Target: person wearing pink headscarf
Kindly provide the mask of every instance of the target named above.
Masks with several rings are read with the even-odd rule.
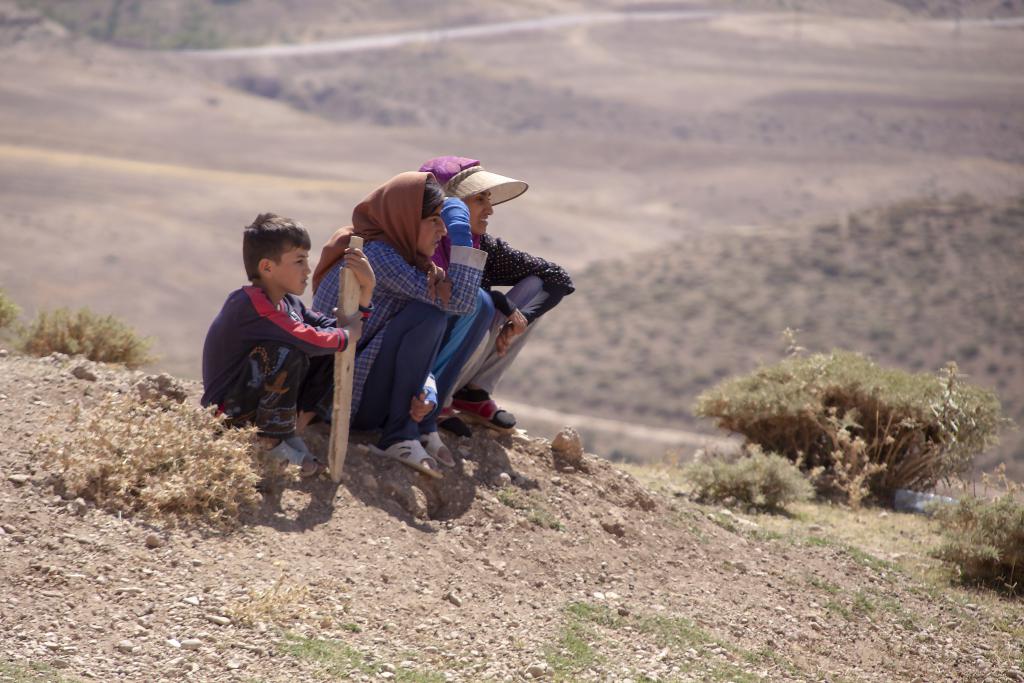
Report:
[[[509,411],[501,409],[491,397],[502,377],[519,353],[540,317],[555,307],[562,298],[575,290],[570,276],[561,266],[516,249],[487,231],[495,206],[520,196],[528,189],[527,183],[486,170],[477,159],[444,155],[427,161],[418,170],[430,173],[442,184],[446,194],[464,200],[469,210],[473,246],[487,254],[480,290],[486,294],[478,300],[477,308],[461,325],[480,324],[482,318],[488,332],[465,361],[458,360],[459,372],[453,383],[452,408],[458,411],[458,417],[499,430],[511,430],[517,421]],[[451,252],[450,242],[443,238],[434,253],[433,262],[443,268],[448,265]],[[459,427],[446,420],[440,424],[458,433]],[[511,287],[506,293],[495,287]],[[446,360],[442,351],[439,362]]]

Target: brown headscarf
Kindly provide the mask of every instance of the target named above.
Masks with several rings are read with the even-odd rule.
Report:
[[[404,172],[394,177],[373,191],[356,206],[352,215],[352,225],[337,230],[322,248],[321,255],[313,274],[313,291],[315,292],[326,273],[342,259],[353,234],[362,237],[366,243],[383,241],[390,245],[409,263],[426,272],[430,271],[430,258],[419,256],[416,248],[421,219],[424,190],[429,173],[421,172]]]

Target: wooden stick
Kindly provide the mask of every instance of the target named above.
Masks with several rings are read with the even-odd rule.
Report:
[[[329,469],[332,480],[336,483],[341,481],[347,451],[353,386],[353,376],[357,336],[351,335],[344,351],[336,353],[334,364],[334,392],[329,450]],[[357,314],[360,294],[360,287],[353,273],[348,268],[343,268],[339,282],[337,318],[341,320],[348,319]],[[362,250],[364,240],[360,237],[352,236],[349,247]]]

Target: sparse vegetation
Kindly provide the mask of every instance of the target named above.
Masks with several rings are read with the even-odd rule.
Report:
[[[382,670],[381,666],[370,661],[362,652],[340,641],[325,639],[311,638],[287,632],[284,636],[283,651],[296,658],[317,664],[323,674],[342,680],[347,680],[353,672],[371,675],[379,674]],[[444,683],[445,677],[439,673],[419,671],[403,667],[392,667],[390,678],[400,683]]]
[[[138,337],[135,331],[114,316],[105,316],[94,313],[88,309],[71,310],[62,308],[51,312],[43,311],[28,325],[23,343],[24,350],[32,355],[44,356],[56,352],[72,355],[81,355],[98,362],[120,363],[130,367],[137,367],[152,360],[148,353],[151,340]]]
[[[564,526],[558,518],[531,494],[514,487],[506,486],[498,491],[496,497],[503,504],[517,511],[525,514],[527,520],[538,526],[555,530],[564,530]]]
[[[252,627],[260,623],[286,626],[301,618],[303,609],[302,602],[308,595],[308,588],[287,581],[283,574],[269,589],[257,591],[236,602],[227,609],[227,615],[236,623],[243,626]]]
[[[225,429],[222,420],[210,411],[188,403],[142,403],[129,396],[110,395],[90,409],[77,408],[67,431],[52,436],[52,447],[60,461],[63,485],[70,494],[83,497],[106,509],[170,518],[180,517],[200,519],[219,524],[235,523],[243,511],[256,505],[260,499],[256,486],[260,479],[259,467],[254,455],[254,429]]]
[[[0,289],[0,330],[3,330],[11,325],[17,318],[20,314],[20,308]]]
[[[917,372],[933,370],[953,358],[974,384],[997,391],[1007,416],[1024,422],[1024,334],[1024,267],[1024,196],[992,208],[968,197],[917,199],[806,226],[792,224],[758,237],[723,229],[696,234],[683,247],[665,246],[623,262],[598,262],[573,275],[578,290],[537,333],[527,349],[531,372],[509,373],[502,390],[523,403],[559,405],[562,410],[674,428],[697,429],[709,426],[691,412],[696,398],[726,378],[748,372],[778,356],[777,332],[787,327],[800,329],[800,342],[816,352],[845,347],[863,352],[882,365]],[[991,469],[996,461],[1019,462],[1009,473],[1018,480],[1024,479],[1024,431],[1003,434],[1002,443],[979,460],[980,469]],[[587,443],[596,453],[619,449],[623,458],[643,462],[659,452],[611,434],[594,434]],[[606,320],[626,319],[620,344],[603,344],[600,332]],[[587,358],[585,372],[572,377],[566,357]]]
[[[685,468],[685,474],[695,487],[695,494],[699,501],[728,504],[737,504],[748,507],[776,511],[783,509],[787,504],[810,499],[814,495],[813,487],[797,466],[785,458],[773,453],[766,453],[755,445],[746,449],[746,453],[737,458],[727,459],[723,456],[716,454],[694,462]]]
[[[998,429],[1004,422],[995,393],[967,384],[952,363],[937,375],[881,368],[863,355],[844,351],[790,358],[745,376],[729,380],[698,397],[697,414],[715,419],[720,427],[738,433],[767,450],[782,453],[805,468],[823,470],[816,482],[822,490],[840,493],[856,508],[868,493],[888,501],[896,488],[930,490],[941,480],[969,470],[974,456],[996,442]]]
[[[964,582],[990,585],[1015,593],[1020,593],[1024,587],[1024,503],[1021,498],[1024,488],[1003,478],[1003,493],[993,500],[964,495],[955,506],[943,506],[936,510],[935,519],[940,522],[945,541],[936,552],[937,557],[955,564]]]

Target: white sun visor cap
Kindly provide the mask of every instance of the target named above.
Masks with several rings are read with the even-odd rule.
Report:
[[[463,199],[485,191],[490,191],[492,205],[496,205],[518,197],[527,190],[529,186],[525,182],[490,172],[479,166],[474,166],[466,169],[452,177],[445,187],[446,194]]]

